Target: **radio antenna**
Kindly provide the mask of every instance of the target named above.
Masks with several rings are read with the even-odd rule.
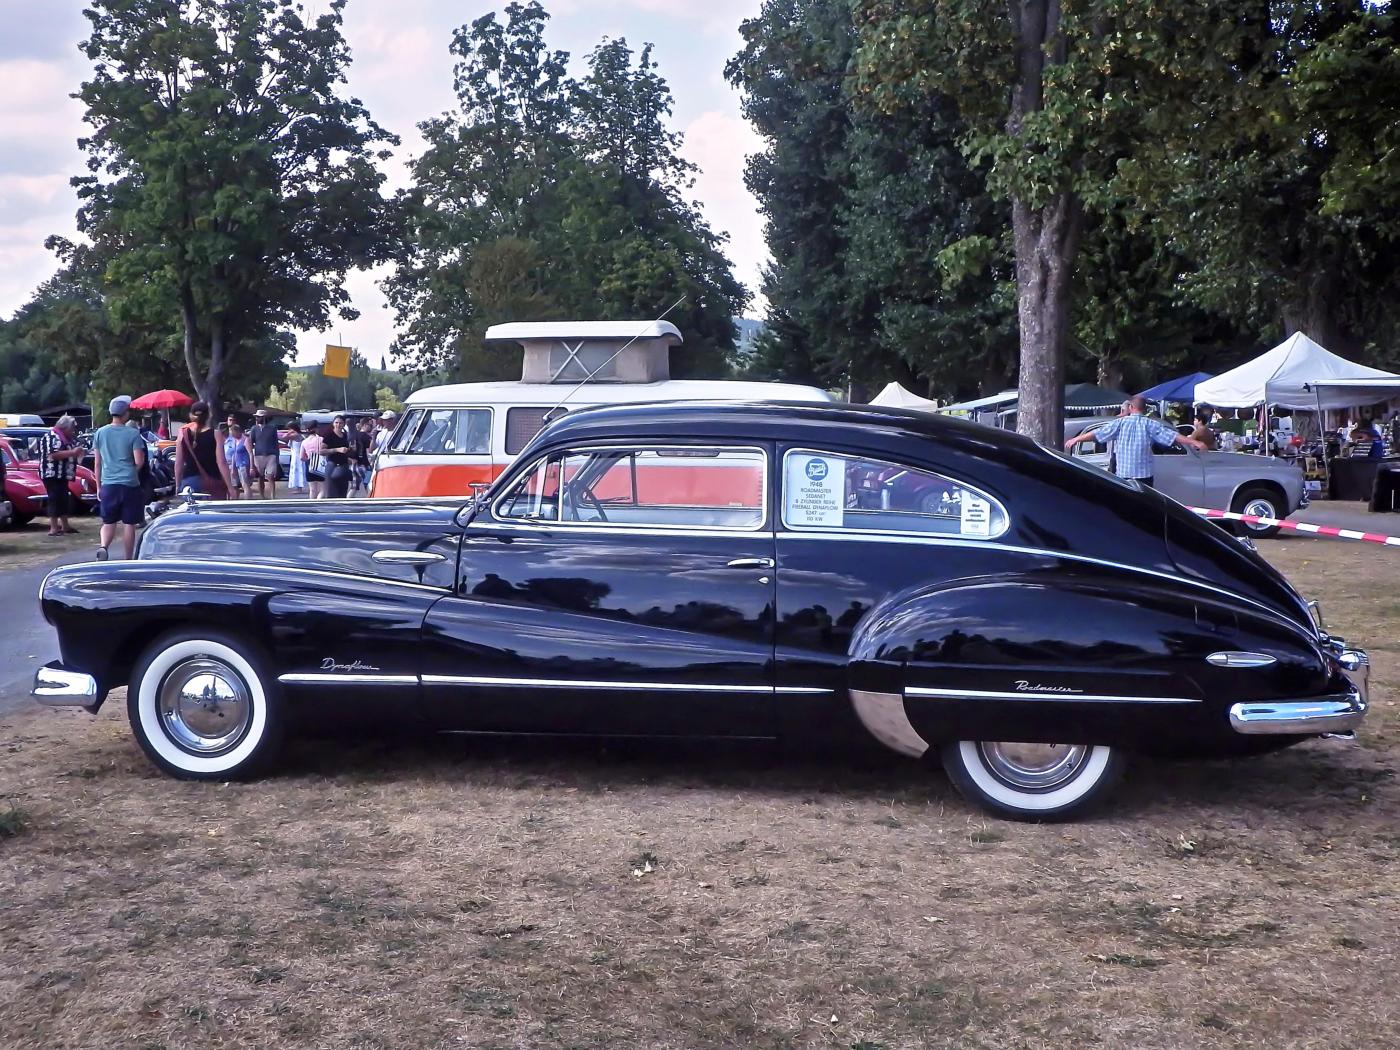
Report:
[[[643,328],[567,392],[556,404],[545,413],[544,421],[549,422],[568,400],[580,389],[591,381],[618,356],[645,334],[647,328]],[[687,300],[689,294],[684,294],[648,324],[653,325],[665,319],[666,316]]]

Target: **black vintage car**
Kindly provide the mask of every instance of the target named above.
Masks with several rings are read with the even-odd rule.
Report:
[[[169,514],[147,528],[137,560],[60,567],[42,585],[43,614],[59,631],[62,659],[37,673],[36,698],[96,710],[109,690],[126,683],[130,724],[149,757],[169,774],[204,780],[248,775],[268,762],[292,716],[319,704],[380,706],[396,719],[439,730],[845,741],[871,737],[906,757],[938,756],[963,794],[1000,815],[1043,820],[1074,815],[1109,790],[1129,753],[1242,756],[1357,727],[1366,712],[1367,656],[1322,632],[1314,612],[1277,572],[1235,539],[1156,493],[1082,465],[1013,434],[945,418],[852,406],[670,404],[578,410],[545,428],[488,492],[469,500],[207,503]]]

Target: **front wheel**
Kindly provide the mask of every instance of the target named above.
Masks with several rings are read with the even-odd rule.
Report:
[[[177,778],[195,780],[224,780],[248,778],[268,763],[280,745],[283,723],[281,701],[276,684],[257,648],[226,632],[203,629],[182,629],[165,634],[152,643],[135,665],[128,689],[128,717],[136,738],[149,758],[165,772]]]
[[[941,759],[952,783],[965,798],[996,815],[1016,820],[1039,822],[1061,821],[1077,818],[1107,796],[1123,773],[1123,752],[1107,746],[973,741],[955,741],[942,746]]]
[[[1282,505],[1282,500],[1273,490],[1263,487],[1250,487],[1240,492],[1236,497],[1232,508],[1235,512],[1256,517],[1272,518],[1282,520],[1287,513],[1287,507]],[[1267,538],[1275,536],[1280,530],[1278,526],[1261,525],[1253,523],[1239,522],[1237,526],[1240,534],[1255,538]]]

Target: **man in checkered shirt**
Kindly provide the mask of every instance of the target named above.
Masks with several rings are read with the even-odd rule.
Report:
[[[1114,441],[1114,471],[1120,477],[1136,481],[1149,487],[1154,487],[1154,470],[1153,461],[1154,445],[1169,446],[1175,442],[1201,451],[1206,450],[1204,442],[1179,434],[1165,422],[1145,415],[1147,401],[1139,395],[1131,398],[1127,404],[1127,412],[1095,431],[1087,431],[1065,442],[1066,452],[1081,441],[1091,438],[1098,443]]]

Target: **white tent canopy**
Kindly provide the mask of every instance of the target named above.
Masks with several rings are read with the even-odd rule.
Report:
[[[1009,389],[996,394],[968,401],[951,404],[943,407],[940,411],[947,413],[973,412],[997,409],[1017,401],[1019,396],[1017,389]]]
[[[874,405],[901,408],[930,412],[938,410],[938,402],[921,397],[904,388],[897,382],[891,382],[870,402]]]
[[[1389,378],[1319,380],[1315,385],[1322,393],[1325,403],[1329,400],[1341,395],[1346,395],[1348,405],[1358,405],[1391,400],[1400,397],[1400,375]]]
[[[1377,369],[1357,364],[1330,352],[1300,332],[1257,358],[1196,386],[1194,395],[1196,403],[1221,408],[1250,408],[1265,404],[1291,409],[1345,408],[1370,399],[1353,390],[1330,384],[1335,380],[1400,380],[1400,376]]]

